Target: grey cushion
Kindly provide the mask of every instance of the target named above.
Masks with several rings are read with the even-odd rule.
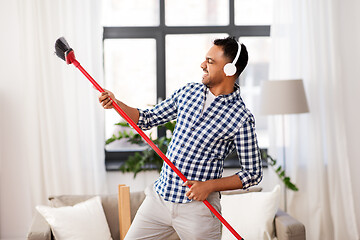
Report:
[[[130,208],[131,216],[131,220],[132,222],[136,214],[138,209],[144,200],[145,198],[145,193],[143,192],[132,192],[134,193],[130,193]]]
[[[291,216],[284,212],[280,210],[278,210],[278,211],[275,218],[275,225],[276,233],[278,240],[304,240],[306,235],[305,230],[305,226],[294,218],[291,217]]]
[[[51,231],[50,227],[43,216],[37,211],[35,211],[35,214],[32,220],[32,222],[29,233],[28,232],[27,239],[30,240],[40,240],[38,239],[45,240],[51,240]]]

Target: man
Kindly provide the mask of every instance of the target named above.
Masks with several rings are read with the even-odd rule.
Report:
[[[246,48],[243,44],[239,44],[233,37],[222,39],[217,39],[206,55],[205,61],[200,64],[204,72],[202,83],[191,83],[178,90],[171,96],[152,109],[142,110],[130,107],[116,99],[112,93],[108,91],[100,95],[99,100],[105,109],[112,108],[111,96],[119,105],[140,128],[148,129],[175,119],[177,123],[166,155],[185,176],[189,181],[185,183],[164,163],[159,179],[149,188],[145,192],[147,196],[137,214],[126,237],[127,240],[136,239],[167,239],[175,230],[180,238],[185,240],[198,239],[221,239],[221,223],[201,201],[206,199],[220,212],[220,191],[247,188],[260,182],[262,178],[262,171],[259,150],[255,132],[254,117],[246,107],[240,96],[240,90],[235,81],[247,65],[248,57]],[[222,177],[224,159],[236,148],[241,166],[239,172],[230,177]],[[233,62],[237,64],[234,73],[229,73],[225,65]],[[186,185],[193,185],[190,189]]]

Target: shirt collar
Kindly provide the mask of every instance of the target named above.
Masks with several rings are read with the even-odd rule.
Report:
[[[226,95],[220,95],[216,97],[220,97],[223,101],[225,101],[226,103],[238,100],[240,100],[240,88],[238,84],[236,82],[234,85],[235,90],[231,93]],[[204,85],[204,92],[206,95],[206,91],[209,89],[205,86],[207,85]]]

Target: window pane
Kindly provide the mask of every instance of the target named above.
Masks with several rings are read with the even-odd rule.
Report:
[[[201,82],[203,73],[200,65],[205,59],[206,54],[211,46],[214,39],[219,38],[223,38],[227,36],[227,34],[197,34],[195,35],[170,35],[166,36],[166,80],[167,78],[166,87],[166,95],[169,96],[175,91],[190,82]]]
[[[166,25],[171,26],[187,26],[191,25],[194,26],[217,25],[229,25],[229,1],[219,0],[184,0],[180,1],[172,0],[165,0],[165,19]]]
[[[260,82],[264,80],[268,80],[269,74],[270,49],[271,42],[270,37],[241,37],[240,40],[247,48],[249,59],[248,65],[242,75],[242,79],[241,84],[244,84],[246,86],[260,86]]]
[[[240,78],[241,92],[242,97],[247,106],[255,116],[257,132],[259,140],[259,144],[263,146],[267,146],[267,118],[259,113],[260,95],[260,85],[261,81],[267,81],[269,77],[269,65],[270,57],[271,41],[270,37],[243,37],[239,39],[247,48],[249,56],[249,61],[247,66],[242,74]]]
[[[235,0],[235,25],[271,25],[272,21],[272,17],[273,1],[271,0]]]
[[[156,104],[156,43],[155,39],[106,39],[104,42],[104,57],[105,79],[105,88],[113,92],[117,98],[130,106],[144,109]],[[105,111],[105,127],[106,139],[110,137],[114,134],[118,135],[118,131],[122,128],[118,126],[113,125],[123,119],[114,111]],[[138,147],[131,145],[125,141],[117,141],[106,146],[106,150],[112,150],[120,148],[126,148],[126,150]]]
[[[103,0],[103,25],[106,26],[159,26],[159,0]]]

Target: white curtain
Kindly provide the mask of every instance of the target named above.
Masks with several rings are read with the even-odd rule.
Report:
[[[78,60],[87,71],[100,82],[102,76],[101,49],[102,30],[99,15],[99,1],[77,1],[65,0],[53,1],[39,0],[35,1],[22,1],[19,6],[20,16],[22,18],[21,29],[24,51],[24,63],[26,67],[29,98],[32,102],[30,111],[35,114],[32,120],[33,132],[38,147],[28,150],[37,157],[31,159],[30,166],[35,196],[43,198],[50,194],[75,193],[91,193],[103,191],[105,186],[104,155],[104,144],[102,118],[103,114],[97,100],[97,93],[87,79],[72,65],[68,65],[54,55],[54,45],[57,38],[64,36],[74,50]]]
[[[311,113],[286,116],[286,127],[287,137],[286,148],[287,172],[299,188],[299,192],[288,191],[288,212],[296,217],[306,225],[307,239],[360,239],[356,223],[353,188],[350,178],[350,161],[348,156],[345,132],[343,84],[341,74],[341,64],[338,57],[340,52],[337,40],[337,26],[335,12],[335,1],[321,0],[316,1],[308,0],[275,0],[274,15],[274,22],[271,32],[273,47],[272,60],[270,70],[271,79],[303,79]]]
[[[53,54],[56,38],[64,36],[75,51],[79,61],[90,74],[102,84],[102,28],[100,22],[100,1],[74,0],[19,0],[17,1],[0,1],[2,11],[2,38],[1,83],[0,94],[1,126],[0,197],[0,210],[1,214],[0,229],[0,238],[13,239],[17,238],[24,239],[31,222],[31,217],[35,210],[34,206],[38,204],[46,204],[48,195],[67,194],[99,194],[107,192],[106,173],[104,163],[104,149],[103,110],[97,100],[98,94],[87,79],[72,65],[68,65]]]
[[[3,148],[1,155],[1,209],[0,238],[10,238],[19,237],[23,239],[31,222],[28,216],[34,214],[34,205],[45,204],[49,195],[64,194],[97,194],[106,193],[106,173],[104,163],[104,147],[103,110],[97,101],[98,93],[74,65],[68,65],[53,54],[56,38],[64,36],[74,50],[78,60],[87,71],[102,85],[102,27],[100,21],[100,9],[101,1],[93,0],[19,0],[17,1],[1,1],[1,7],[8,18],[7,27],[11,32],[4,32],[4,43],[11,49],[4,49],[6,60],[1,62],[1,76],[6,76],[0,89],[2,101],[1,108],[1,144]],[[4,11],[11,10],[11,14]]]

